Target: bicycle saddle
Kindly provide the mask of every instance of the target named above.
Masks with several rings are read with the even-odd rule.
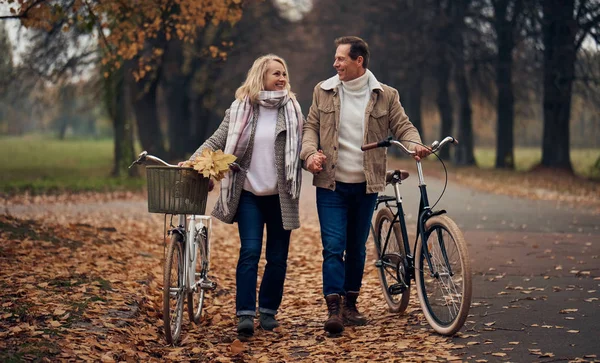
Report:
[[[396,170],[388,170],[386,173],[386,184],[390,184],[396,174],[398,176],[400,180],[404,180],[408,178],[409,176],[409,172],[405,170],[398,169]]]

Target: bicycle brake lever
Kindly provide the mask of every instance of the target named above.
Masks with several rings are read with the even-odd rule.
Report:
[[[128,167],[130,168],[136,164],[141,164],[145,159],[148,153],[146,152],[148,151],[142,151],[138,156],[138,158]]]

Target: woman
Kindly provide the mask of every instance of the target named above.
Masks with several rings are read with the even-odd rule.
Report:
[[[261,253],[264,224],[267,228],[266,253],[267,262],[259,293],[259,322],[262,329],[271,330],[280,325],[275,318],[282,299],[291,229],[299,228],[298,204],[301,182],[301,168],[299,156],[303,118],[300,106],[290,88],[287,66],[283,58],[270,54],[258,58],[248,72],[246,80],[236,91],[235,100],[227,111],[219,128],[189,159],[194,159],[204,148],[221,149],[226,153],[235,155],[242,170],[230,173],[221,181],[220,196],[211,215],[227,223],[237,221],[241,243],[240,253],[236,273],[236,313],[238,320],[237,333],[243,336],[252,336],[254,332],[254,319],[256,315],[256,290],[258,265]]]

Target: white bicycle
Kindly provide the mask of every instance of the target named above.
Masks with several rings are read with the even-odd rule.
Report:
[[[204,215],[209,187],[209,179],[204,177],[192,168],[180,167],[168,163],[143,151],[131,166],[151,161],[162,166],[147,166],[148,194],[148,211],[152,213],[161,213],[165,215],[165,230],[167,215],[171,215],[169,228],[165,235],[171,238],[166,254],[164,269],[163,304],[163,317],[165,337],[168,344],[177,345],[181,336],[184,302],[187,296],[187,309],[190,320],[197,324],[200,323],[204,302],[205,292],[216,289],[217,284],[209,279],[211,216]],[[173,217],[178,216],[177,226],[173,226]]]

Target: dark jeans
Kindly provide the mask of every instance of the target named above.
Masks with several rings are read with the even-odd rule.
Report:
[[[267,235],[266,244],[266,265],[259,293],[259,311],[263,313],[276,314],[282,299],[284,282],[286,273],[289,243],[291,231],[284,230],[282,221],[279,195],[265,196],[258,196],[246,191],[242,191],[237,213],[237,218],[241,245],[239,258],[236,273],[236,316],[247,315],[256,316],[256,291],[258,266],[261,254],[264,224],[266,224]]]
[[[372,217],[378,193],[366,193],[366,183],[348,183],[336,182],[336,190],[332,191],[324,188],[317,188],[316,197],[323,247],[323,295],[337,294],[344,295],[348,291],[359,292],[361,287],[366,255],[366,241],[368,237]]]

